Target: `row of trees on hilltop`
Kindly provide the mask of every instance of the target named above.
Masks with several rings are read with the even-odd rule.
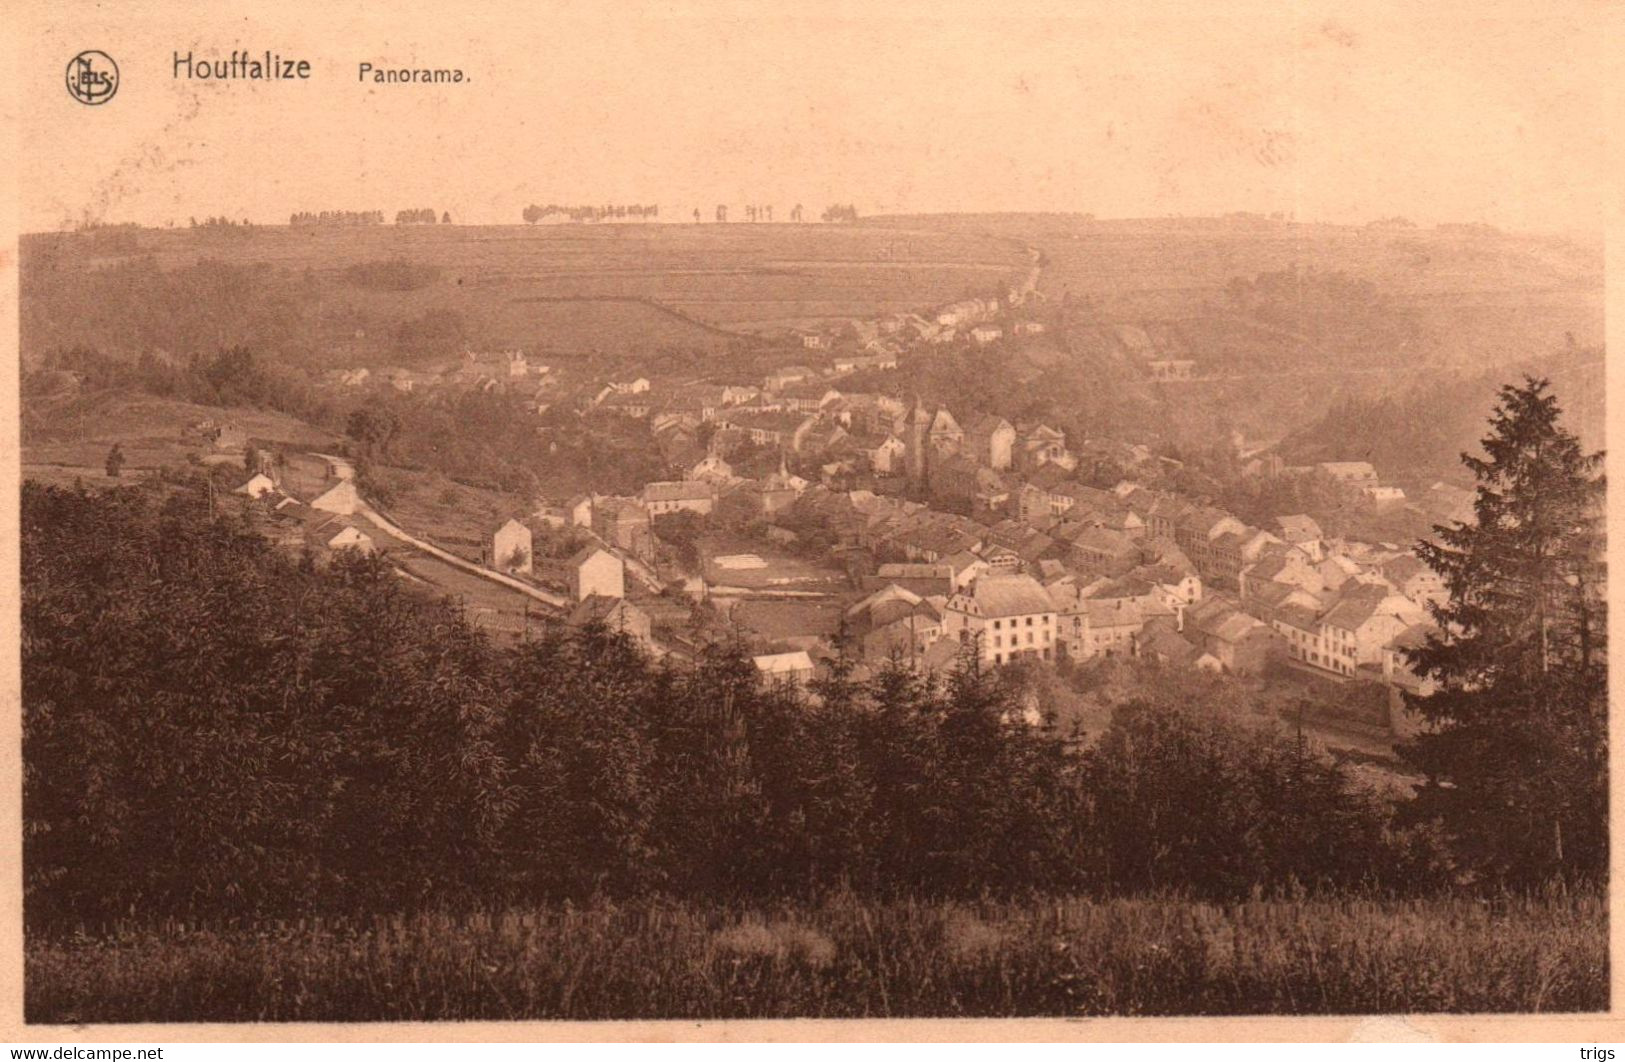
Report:
[[[448,211],[437,215],[434,208],[421,208],[417,209],[404,209],[397,212],[395,219],[396,225],[413,224],[434,224],[438,221],[445,224],[451,224],[451,217]]]
[[[574,222],[593,222],[609,220],[640,219],[657,219],[659,215],[659,205],[596,205],[564,206],[553,204],[542,206],[533,204],[525,207],[522,213],[523,220],[528,224],[534,224],[555,217],[562,217]]]
[[[535,224],[558,216],[573,222],[593,222],[609,220],[640,219],[659,219],[659,205],[562,206],[554,204],[543,206],[533,204],[523,208],[522,217],[527,224]],[[821,219],[826,222],[857,221],[858,213],[855,206],[837,204],[826,208]],[[742,209],[746,222],[773,222],[775,209],[773,205],[748,204]],[[729,205],[717,204],[713,214],[715,222],[724,223],[729,220]],[[793,206],[788,215],[790,221],[796,223],[803,222],[804,208],[798,203]],[[695,207],[692,212],[693,220],[697,223],[703,220],[702,209]]]
[[[296,212],[291,215],[289,223],[290,227],[315,226],[359,226],[380,224],[384,223],[384,212],[375,210],[364,211],[324,210],[319,212]]]

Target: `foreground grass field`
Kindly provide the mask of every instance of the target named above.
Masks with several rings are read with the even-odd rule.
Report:
[[[1599,897],[1565,895],[1538,899],[1393,901],[1317,900],[1220,905],[1150,900],[954,904],[829,902],[816,907],[755,910],[658,905],[549,908],[469,918],[432,917],[223,930],[124,929],[105,937],[30,941],[26,954],[26,1015],[29,1022],[244,1021],[1296,1014],[1589,1011],[1608,1007],[1606,907]]]

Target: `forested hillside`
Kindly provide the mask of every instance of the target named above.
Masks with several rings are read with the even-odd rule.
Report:
[[[515,650],[497,649],[450,608],[406,589],[383,560],[345,560],[324,568],[275,551],[232,518],[211,519],[201,491],[128,488],[93,494],[27,485],[23,495],[26,868],[29,924],[41,926],[121,914],[210,916],[491,904],[518,897],[662,894],[699,898],[811,895],[838,886],[868,894],[955,895],[1032,890],[1121,894],[1174,887],[1221,898],[1288,884],[1425,889],[1439,852],[1390,824],[1391,809],[1362,792],[1328,759],[1199,707],[1142,699],[1126,706],[1092,751],[1080,751],[1062,731],[1021,722],[1013,686],[967,669],[941,685],[896,668],[863,685],[835,678],[810,698],[761,685],[749,662],[723,645],[692,667],[655,665],[612,632],[548,630]]]
[[[1408,486],[1424,486],[1436,479],[1463,481],[1462,452],[1476,453],[1485,427],[1483,414],[1504,375],[1490,374],[1439,377],[1425,385],[1378,397],[1342,399],[1319,419],[1294,431],[1275,449],[1291,464],[1310,464],[1321,461],[1363,460],[1372,463],[1386,479]],[[1603,352],[1599,349],[1572,349],[1526,361],[1520,370],[1551,379],[1563,402],[1570,423],[1587,448],[1600,448],[1604,440],[1605,420]]]

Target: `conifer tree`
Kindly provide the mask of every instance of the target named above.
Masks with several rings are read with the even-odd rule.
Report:
[[[1422,817],[1440,820],[1453,837],[1463,870],[1482,879],[1523,885],[1556,875],[1585,876],[1603,872],[1607,863],[1606,608],[1601,520],[1604,491],[1600,453],[1585,454],[1578,439],[1560,425],[1561,410],[1546,379],[1526,378],[1523,386],[1503,386],[1480,456],[1462,455],[1478,482],[1474,522],[1436,528],[1437,541],[1418,545],[1418,555],[1444,578],[1449,601],[1430,607],[1439,631],[1410,653],[1410,665],[1437,687],[1430,695],[1408,698],[1429,726],[1404,752],[1427,778],[1413,809]]]

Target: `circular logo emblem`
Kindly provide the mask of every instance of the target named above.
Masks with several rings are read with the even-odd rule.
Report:
[[[116,64],[112,58],[100,50],[87,50],[78,54],[69,62],[66,72],[66,84],[68,91],[73,98],[86,105],[97,105],[105,103],[116,93],[119,82],[119,72]]]

